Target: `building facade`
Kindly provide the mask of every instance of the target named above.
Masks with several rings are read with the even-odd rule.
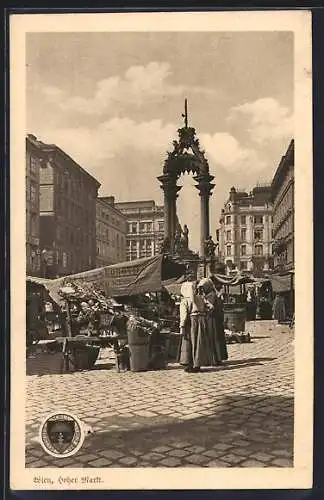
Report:
[[[40,218],[39,213],[40,191],[40,167],[43,157],[42,152],[39,148],[33,136],[27,136],[26,139],[26,274],[32,276],[40,276],[41,270],[40,232]]]
[[[97,248],[96,263],[96,267],[102,267],[108,265],[126,261],[126,241],[128,225],[127,218],[121,211],[116,209],[114,197],[110,196],[111,197],[99,197],[96,202],[96,244]]]
[[[273,215],[274,222],[273,227],[274,245],[273,243],[274,257],[274,272],[284,272],[294,270],[294,140],[292,140],[285,155],[282,158],[273,179],[271,187],[272,189]]]
[[[124,214],[127,220],[126,256],[128,260],[134,260],[140,258],[153,256],[159,254],[164,237],[164,207],[158,205],[152,200],[144,201],[123,202],[115,203],[115,208]]]
[[[272,247],[273,237],[272,230],[273,212],[271,200],[271,185],[257,186],[249,193],[231,188],[228,199],[225,203],[220,220],[220,227],[216,233],[216,237],[219,245],[219,260],[226,265],[227,272],[240,270],[245,273],[252,273],[256,276],[261,276],[273,267],[272,258]]]
[[[96,267],[96,203],[97,195],[100,184],[68,155],[54,144],[45,144],[34,137],[34,142],[42,153],[43,161],[40,167],[40,200],[39,204],[40,228],[41,276],[50,278],[72,274]]]

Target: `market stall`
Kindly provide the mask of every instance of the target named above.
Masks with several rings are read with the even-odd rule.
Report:
[[[135,371],[146,369],[156,369],[165,367],[167,362],[168,344],[170,330],[167,318],[163,322],[162,304],[167,310],[172,310],[172,302],[168,293],[163,297],[165,290],[162,284],[163,278],[169,279],[176,274],[180,275],[184,272],[182,266],[174,265],[160,256],[100,268],[54,280],[45,280],[38,278],[27,278],[27,290],[34,283],[43,288],[54,303],[59,304],[61,315],[61,335],[49,335],[49,331],[35,343],[39,347],[55,350],[55,345],[61,346],[62,358],[62,371],[66,371],[91,368],[95,363],[101,346],[114,348],[117,369],[131,369]],[[27,321],[27,333],[30,329],[30,325]]]

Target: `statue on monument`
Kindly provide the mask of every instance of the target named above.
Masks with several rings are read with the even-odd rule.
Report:
[[[166,237],[162,242],[161,246],[160,253],[164,254],[165,253],[169,253],[170,251],[170,241],[169,237]]]
[[[210,258],[214,258],[215,256],[215,251],[217,246],[212,239],[212,238],[210,235],[205,241],[205,256]]]
[[[183,231],[183,241],[184,247],[187,251],[188,250],[189,244],[189,230],[186,224],[184,224]]]

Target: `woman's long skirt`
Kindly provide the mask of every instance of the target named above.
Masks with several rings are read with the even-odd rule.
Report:
[[[207,326],[207,320],[206,315],[193,315],[191,318],[191,322],[190,335],[186,335],[182,338],[181,349],[179,360],[180,364],[190,366],[197,368],[204,366],[215,366],[217,363],[214,346],[214,343]]]
[[[274,302],[273,309],[273,317],[280,323],[281,323],[285,322],[286,318],[286,314],[285,303],[284,298],[280,295],[278,295],[275,300]]]
[[[215,355],[216,361],[220,362],[228,359],[228,354],[224,329],[224,325],[222,321],[213,315],[208,315],[207,320],[207,325],[210,337],[213,339],[213,347]]]

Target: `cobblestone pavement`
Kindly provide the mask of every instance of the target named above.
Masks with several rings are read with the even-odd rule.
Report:
[[[293,467],[293,344],[294,332],[285,326],[277,326],[275,322],[260,321],[247,324],[247,330],[252,334],[252,342],[248,344],[232,344],[228,346],[229,359],[224,366],[209,369],[197,374],[186,374],[177,364],[171,364],[167,370],[138,373],[116,373],[112,360],[102,357],[91,371],[57,375],[31,376],[27,377],[28,394],[26,440],[26,467]],[[69,410],[92,428],[95,433],[87,437],[83,446],[75,456],[59,459],[47,455],[36,441],[41,420],[49,413],[63,408]]]

